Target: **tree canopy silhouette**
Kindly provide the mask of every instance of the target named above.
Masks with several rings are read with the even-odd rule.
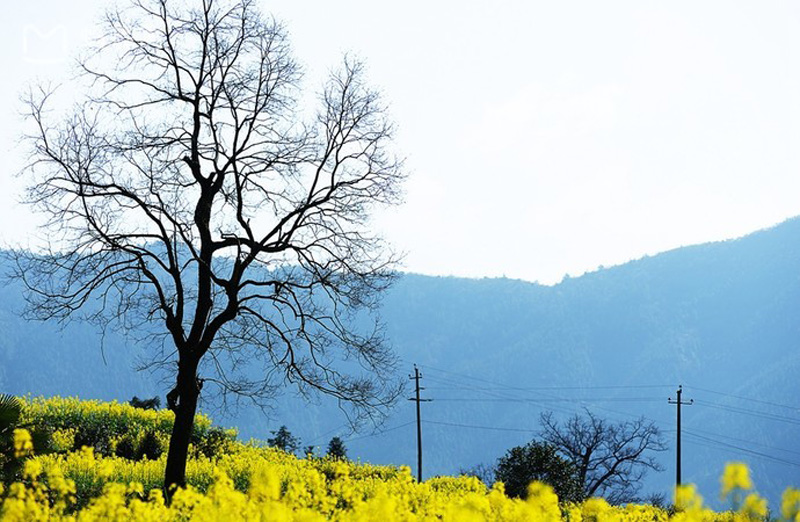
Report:
[[[554,446],[547,443],[536,441],[532,441],[523,446],[517,446],[508,450],[504,456],[499,458],[494,469],[494,478],[504,483],[507,495],[514,498],[527,498],[529,484],[534,481],[541,481],[551,486],[562,502],[575,502],[583,500],[581,484],[578,477],[577,468],[572,462],[562,457]]]
[[[299,438],[294,436],[286,426],[282,425],[278,430],[271,431],[273,437],[267,439],[267,445],[278,448],[288,453],[294,454],[299,448],[301,443]]]
[[[336,436],[329,441],[329,443],[327,447],[326,456],[336,459],[347,460],[347,452],[346,447],[343,440],[340,437]]]
[[[265,401],[286,383],[335,396],[357,416],[371,414],[395,400],[399,386],[392,374],[395,360],[384,339],[376,309],[380,294],[392,281],[397,258],[369,228],[368,218],[375,207],[400,202],[401,162],[390,152],[392,128],[378,94],[365,84],[363,65],[347,57],[321,86],[316,111],[308,112],[313,100],[300,89],[301,71],[292,57],[283,26],[258,12],[254,0],[132,0],[128,7],[107,12],[104,37],[80,65],[85,95],[66,114],[59,114],[50,89],[38,88],[26,99],[32,129],[28,137],[32,149],[31,162],[22,174],[28,182],[27,200],[47,216],[47,246],[40,252],[15,251],[16,273],[28,286],[29,316],[40,319],[79,317],[118,328],[157,347],[151,363],[167,368],[175,382],[166,404],[176,414],[165,472],[165,487],[184,484],[187,447],[203,383],[225,393]]]
[[[652,452],[665,450],[666,446],[656,425],[642,418],[632,421],[611,423],[587,411],[585,416],[575,414],[562,424],[557,421],[549,411],[540,416],[542,430],[540,438],[547,444],[554,448],[566,459],[574,465],[579,483],[583,491],[583,498],[601,496],[610,502],[617,504],[634,501],[641,485],[641,481],[648,470],[660,471],[661,467],[652,456]]]

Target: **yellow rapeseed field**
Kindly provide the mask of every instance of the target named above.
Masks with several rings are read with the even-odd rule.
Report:
[[[574,521],[730,521],[763,520],[768,516],[766,501],[753,492],[748,469],[743,463],[730,463],[721,475],[722,493],[736,510],[719,513],[707,509],[693,486],[685,486],[676,491],[674,509],[668,511],[648,505],[611,506],[602,499],[591,499],[579,504],[561,504],[550,486],[539,483],[531,483],[527,500],[509,499],[499,482],[489,489],[474,477],[437,477],[418,484],[407,468],[368,465],[324,458],[299,459],[278,450],[253,443],[230,442],[219,454],[209,457],[194,451],[186,469],[189,486],[176,492],[170,506],[165,503],[160,489],[166,457],[135,461],[113,455],[103,456],[90,447],[71,449],[70,433],[81,420],[72,407],[90,416],[104,412],[100,423],[114,424],[119,416],[138,429],[157,428],[162,437],[169,425],[170,412],[137,410],[127,405],[54,398],[26,401],[26,417],[36,422],[46,411],[55,430],[52,445],[63,450],[26,458],[20,481],[0,490],[0,521],[91,521],[98,520],[189,521],[325,521]],[[790,488],[784,493],[782,505],[771,514],[787,521],[800,522],[800,490]],[[15,437],[20,455],[30,450],[30,437],[21,431]],[[59,429],[65,416],[73,416],[70,427]],[[211,422],[204,418],[200,420],[206,430]]]

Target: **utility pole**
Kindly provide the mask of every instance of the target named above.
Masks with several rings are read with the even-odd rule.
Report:
[[[408,378],[415,380],[415,398],[409,398],[409,400],[416,402],[417,435],[417,472],[418,482],[422,482],[422,440],[421,421],[420,402],[430,402],[432,399],[420,399],[420,391],[424,389],[420,387],[419,382],[422,376],[415,363],[414,368],[414,375]]]
[[[671,404],[677,405],[677,434],[676,457],[676,487],[681,485],[681,405],[693,405],[693,399],[687,402],[682,400],[681,396],[682,394],[682,385],[679,385],[677,392],[677,399],[675,400],[668,398],[668,403]]]

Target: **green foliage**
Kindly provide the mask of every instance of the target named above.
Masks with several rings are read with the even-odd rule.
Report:
[[[6,437],[19,422],[21,414],[22,406],[19,400],[13,396],[5,394],[0,394],[0,436]]]
[[[18,478],[25,459],[35,450],[39,454],[47,453],[51,450],[50,438],[51,430],[45,426],[39,427],[23,422],[23,403],[17,398],[7,394],[0,394],[0,478],[5,483],[10,483]]]
[[[561,457],[554,446],[541,442],[533,441],[525,445],[514,447],[498,460],[495,472],[496,480],[504,482],[506,494],[511,497],[526,498],[529,484],[534,481],[543,482],[551,486],[562,501],[583,501],[581,484],[577,472],[577,468],[569,461]]]
[[[110,455],[112,446],[111,441],[111,437],[115,434],[112,427],[103,423],[91,423],[83,427],[83,429],[78,428],[75,434],[75,440],[73,449],[78,449],[85,446],[94,448],[97,453],[103,455]]]
[[[136,446],[135,441],[131,434],[125,434],[117,443],[115,450],[115,455],[119,457],[125,458],[130,460],[134,460],[136,456]]]
[[[164,447],[154,431],[147,431],[139,442],[136,454],[136,460],[140,460],[146,458],[151,460],[158,459],[164,451]]]
[[[2,475],[3,482],[7,483],[13,481],[17,474],[21,466],[21,460],[16,454],[14,444],[14,430],[18,427],[21,413],[21,403],[14,397],[3,393],[0,397],[0,471]]]
[[[217,458],[230,450],[231,446],[236,440],[237,435],[235,429],[226,429],[218,427],[211,427],[194,445],[195,453],[206,457],[210,459]]]
[[[95,453],[102,456],[117,456],[131,460],[156,459],[167,450],[174,418],[173,411],[136,407],[128,403],[103,403],[96,401],[81,401],[76,398],[55,398],[40,398],[24,400],[21,404],[21,417],[32,429],[32,435],[48,430],[60,441],[54,448],[61,452],[75,451],[85,446],[93,448]],[[190,441],[194,447],[194,454],[201,454],[207,457],[214,457],[223,452],[236,437],[236,431],[211,427],[211,421],[205,415],[197,415]],[[38,449],[49,447],[36,445],[36,453],[43,453]]]
[[[140,399],[135,395],[129,402],[130,405],[136,408],[157,410],[161,406],[160,399],[157,395],[150,399]]]
[[[292,435],[286,426],[282,425],[277,431],[271,431],[274,437],[267,439],[267,445],[278,448],[288,453],[294,454],[300,446],[300,439]]]
[[[138,409],[128,404],[108,403],[101,403],[97,401],[80,401],[75,398],[61,398],[55,397],[48,399],[37,398],[26,402],[23,414],[30,423],[37,426],[48,426],[55,430],[74,430],[74,441],[71,449],[76,450],[84,446],[93,447],[96,453],[106,456],[114,454],[116,442],[128,434],[135,440],[149,430],[167,436],[171,433],[174,416],[171,412]],[[194,436],[200,438],[210,425],[210,421],[205,418],[198,421]]]
[[[336,459],[347,460],[347,451],[343,441],[337,436],[331,439],[328,445],[326,455],[332,458]]]

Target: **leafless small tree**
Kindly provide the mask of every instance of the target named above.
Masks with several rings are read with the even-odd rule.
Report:
[[[643,418],[637,420],[612,424],[587,411],[585,416],[574,415],[561,425],[549,411],[540,416],[542,430],[539,438],[558,449],[561,454],[576,466],[579,480],[583,487],[584,498],[602,496],[611,503],[618,504],[636,500],[636,495],[640,487],[640,482],[648,470],[662,470],[649,452],[666,450],[666,446],[657,427]]]
[[[259,13],[253,0],[133,0],[124,8],[106,13],[104,38],[80,66],[87,94],[66,117],[52,116],[52,90],[35,89],[27,100],[33,158],[22,174],[29,182],[27,201],[46,214],[49,244],[44,252],[15,251],[17,274],[28,285],[28,314],[42,320],[78,317],[117,326],[136,339],[151,341],[156,324],[163,336],[152,362],[169,368],[175,383],[166,400],[175,417],[165,474],[165,487],[184,484],[187,449],[202,384],[215,385],[220,391],[262,400],[287,383],[330,394],[363,415],[390,404],[398,394],[398,381],[392,377],[395,359],[387,346],[376,313],[379,296],[392,281],[397,259],[368,228],[368,217],[375,206],[400,202],[401,163],[388,151],[393,132],[377,93],[365,86],[363,66],[347,58],[320,89],[318,112],[306,114],[307,101],[299,87],[300,70],[292,58],[282,26]]]

